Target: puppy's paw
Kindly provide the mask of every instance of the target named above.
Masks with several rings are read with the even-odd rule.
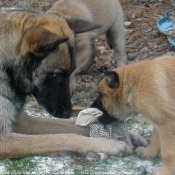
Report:
[[[156,155],[148,150],[147,148],[142,147],[138,147],[135,151],[136,155],[141,158],[146,159],[152,159],[157,156],[158,155]]]
[[[129,132],[129,133],[131,140],[131,141],[135,148],[140,147],[147,147],[148,145],[148,143],[146,139],[140,135],[136,133],[132,132]]]
[[[174,168],[168,167],[163,167],[158,170],[159,171],[154,172],[154,175],[174,175],[175,173],[175,172]]]

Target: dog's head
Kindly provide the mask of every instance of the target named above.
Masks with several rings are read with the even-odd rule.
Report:
[[[130,101],[132,97],[131,89],[129,88],[128,84],[125,84],[122,78],[123,78],[123,72],[124,68],[117,68],[119,69],[115,69],[112,71],[104,71],[105,77],[100,83],[98,87],[99,91],[99,93],[98,97],[92,106],[97,108],[104,112],[103,113],[103,114],[99,120],[104,124],[108,124],[117,119],[117,120],[121,121],[125,120],[128,116],[128,115],[132,113],[133,109],[132,110],[131,104],[132,102]]]
[[[66,118],[70,117],[71,110],[71,106],[69,90],[69,78],[71,73],[75,67],[75,54],[76,50],[74,42],[75,34],[89,31],[101,27],[94,23],[78,19],[67,17],[60,17],[56,15],[17,8],[4,8],[0,10],[1,26],[3,26],[0,30],[1,39],[3,39],[3,46],[0,51],[0,62],[3,67],[2,69],[8,77],[11,89],[18,95],[22,94],[25,96],[28,94],[33,94],[41,105],[52,115],[56,117]],[[6,36],[3,38],[2,34]]]

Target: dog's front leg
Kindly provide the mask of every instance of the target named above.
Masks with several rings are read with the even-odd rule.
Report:
[[[35,117],[31,116],[27,114],[23,111],[21,110],[19,114],[16,119],[16,120],[13,124],[13,131],[17,133],[26,134],[33,134],[38,135],[42,134],[47,134],[72,133],[87,136],[89,136],[89,126],[83,127],[76,125],[75,124],[76,121],[73,119],[50,119]]]
[[[15,106],[14,105],[9,99],[4,97],[6,94],[3,97],[3,95],[1,96],[0,94],[0,137],[10,136],[12,128],[11,125],[13,121],[14,121],[17,114],[18,108]],[[7,92],[10,93],[13,97],[13,92]],[[0,88],[4,88],[2,83],[1,85],[2,87]],[[18,105],[21,103],[17,103]]]
[[[0,138],[0,158],[7,157],[20,157],[28,155],[44,155],[55,154],[59,152],[65,152],[69,151],[74,152],[85,153],[89,151],[92,151],[97,153],[102,152],[109,154],[107,155],[124,156],[130,154],[133,152],[132,148],[128,146],[125,142],[115,140],[104,138],[96,138],[81,136],[74,134],[62,134],[34,135],[27,135],[17,134],[13,133],[10,137]]]

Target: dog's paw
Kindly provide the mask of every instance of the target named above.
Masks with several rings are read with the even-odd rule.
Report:
[[[146,139],[140,135],[136,133],[132,132],[129,132],[129,133],[131,140],[131,141],[135,148],[140,147],[147,147],[148,145],[148,143]]]
[[[133,153],[134,149],[134,148],[126,143],[127,142],[115,140],[110,139],[111,144],[109,142],[107,143],[111,145],[111,146],[112,147],[108,149],[109,153],[108,152],[104,152],[107,153],[109,155],[118,156],[120,157],[127,156]]]
[[[146,148],[142,147],[138,147],[135,151],[136,155],[141,158],[146,159],[154,159],[152,158],[156,157],[156,155],[152,153]]]
[[[96,138],[94,137],[89,137],[88,140],[89,145],[87,143],[85,147],[87,151],[92,151],[98,153],[105,153],[110,156],[119,156],[117,157],[126,156],[132,154],[134,151],[134,147],[130,146],[130,145],[123,141],[116,140],[103,137]]]

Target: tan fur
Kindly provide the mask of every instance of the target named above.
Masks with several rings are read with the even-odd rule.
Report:
[[[102,34],[106,34],[106,39],[107,37],[108,44],[112,46],[114,50],[114,56],[118,66],[124,66],[127,62],[127,58],[125,50],[125,30],[123,25],[124,21],[123,13],[122,8],[118,0],[60,0],[54,4],[52,8],[48,12],[55,13],[59,15],[66,15],[75,17],[91,21],[93,21],[102,25],[102,27],[93,31],[76,35],[76,45],[77,49],[76,60],[76,69],[72,74],[70,80],[70,87],[72,92],[75,88],[75,75],[81,73],[86,72],[92,63],[95,56],[94,53],[94,48],[93,44],[96,38],[102,35]]]
[[[149,158],[157,156],[160,152],[163,160],[163,165],[161,169],[154,174],[159,175],[175,175],[175,132],[175,106],[174,108],[175,100],[175,57],[171,56],[165,56],[150,60],[142,61],[138,63],[133,64],[112,70],[119,76],[119,81],[114,88],[110,88],[107,84],[107,80],[106,78],[102,80],[99,86],[99,90],[102,95],[102,101],[105,108],[111,116],[120,120],[124,120],[128,117],[134,112],[142,113],[156,128],[152,135],[151,144],[146,148],[136,148],[136,154],[144,158]]]

